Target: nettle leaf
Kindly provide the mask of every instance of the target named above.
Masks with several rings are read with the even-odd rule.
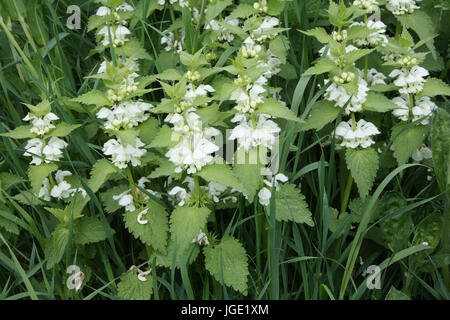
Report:
[[[407,295],[401,291],[398,290],[392,285],[390,289],[385,298],[385,300],[411,300],[411,298]]]
[[[18,176],[7,172],[0,172],[0,190],[2,190],[6,191],[13,186],[20,183],[25,181],[25,180]]]
[[[397,16],[398,20],[405,26],[414,30],[417,34],[421,40],[427,39],[431,38],[435,36],[436,32],[433,22],[431,18],[425,11],[421,10],[415,10],[412,14],[408,14],[401,16]],[[434,45],[434,41],[427,41],[426,45],[432,53],[433,57],[436,57],[436,50]]]
[[[412,242],[414,246],[415,245],[426,244],[432,249],[428,249],[421,252],[422,257],[426,254],[430,254],[438,245],[442,235],[443,229],[443,218],[441,214],[437,213],[433,213],[425,217],[418,225]]]
[[[450,86],[449,86],[441,80],[436,78],[429,78],[425,83],[422,91],[417,94],[417,98],[420,98],[426,96],[434,97],[439,95],[448,96],[450,95]]]
[[[228,236],[222,238],[220,244],[205,247],[203,251],[205,258],[205,267],[217,281],[231,287],[235,290],[247,295],[248,285],[248,277],[249,273],[248,268],[248,261],[246,251],[240,242],[232,237]]]
[[[209,182],[212,181],[240,191],[245,191],[241,183],[233,172],[229,165],[223,164],[213,164],[204,167],[199,171],[195,174]]]
[[[106,159],[99,159],[94,165],[91,171],[91,177],[88,182],[88,186],[94,193],[98,191],[103,184],[107,181],[112,174],[116,172],[115,166]]]
[[[136,272],[128,272],[123,275],[122,276],[117,286],[118,298],[122,300],[150,300],[153,290],[153,282],[151,274],[146,276],[146,281],[140,281]]]
[[[428,127],[421,125],[417,125],[413,127],[407,129],[402,132],[401,131],[408,125],[404,123],[400,123],[395,126],[392,129],[393,144],[395,149],[394,155],[400,165],[406,163],[414,151],[418,149],[423,142],[428,131]]]
[[[241,18],[243,19],[248,17],[257,12],[256,11],[251,5],[243,3],[238,4],[236,7],[228,16],[230,19]]]
[[[23,103],[26,105],[34,115],[38,117],[42,117],[51,111],[51,103],[46,99],[34,106],[35,105],[32,105]]]
[[[98,90],[93,90],[91,91],[86,93],[76,98],[70,100],[72,101],[81,103],[87,105],[94,105],[98,107],[112,105],[112,104],[107,98],[104,93]]]
[[[157,79],[169,81],[177,81],[182,79],[183,78],[183,74],[179,71],[176,69],[166,69],[161,73],[157,75],[156,76]]]
[[[28,126],[20,126],[6,133],[1,133],[0,136],[9,137],[15,139],[27,139],[36,137],[36,134],[31,132],[30,133],[31,125],[26,125]]]
[[[119,202],[115,200],[114,201],[113,196],[118,195],[122,193],[126,190],[131,188],[127,185],[122,185],[111,188],[110,187],[107,191],[100,193],[100,199],[104,207],[105,211],[109,213],[113,213],[122,208],[118,203]]]
[[[349,215],[346,211],[340,214],[338,210],[334,208],[330,207],[329,208],[329,229],[333,234],[336,230],[337,232],[338,227],[342,224]],[[347,222],[347,226],[343,228],[337,236],[338,237],[342,236],[346,229],[350,225],[351,221],[351,219],[350,218]]]
[[[364,104],[363,105],[363,109],[368,111],[381,112],[387,112],[397,108],[397,106],[389,99],[382,94],[373,92],[369,92],[367,96],[367,98]]]
[[[213,19],[219,15],[224,9],[232,4],[232,0],[217,0],[217,1],[209,3],[206,13],[205,18],[205,24],[207,24]]]
[[[164,208],[153,200],[150,199],[147,203],[148,210],[146,215],[141,219],[149,221],[145,224],[140,224],[137,220],[138,214],[147,208],[141,208],[132,212],[126,212],[124,215],[124,220],[126,228],[137,238],[147,245],[151,246],[157,251],[164,252],[166,249],[168,234],[167,233],[169,228],[168,223],[167,213]]]
[[[409,239],[412,229],[412,220],[410,212],[406,212],[402,214],[394,216],[386,220],[380,221],[380,227],[383,232],[387,246],[395,252],[397,252],[403,249],[407,248]],[[383,195],[382,202],[383,210],[380,210],[380,215],[383,217],[387,216],[407,206],[407,202],[402,194],[391,190]]]
[[[18,219],[17,217],[13,215],[13,214],[9,208],[0,204],[0,229],[2,228],[8,232],[17,235],[19,235],[20,231],[19,226],[15,223]],[[1,185],[1,181],[0,179],[0,183]]]
[[[432,121],[431,132],[431,141],[434,169],[441,190],[450,192],[448,188],[450,184],[450,114],[443,109],[439,108],[436,113]]]
[[[192,240],[197,236],[200,230],[205,228],[208,217],[210,213],[209,209],[205,207],[192,207],[184,206],[182,207],[176,207],[172,213],[170,219],[170,226],[171,240],[176,244],[177,256],[182,253],[192,244]]]
[[[138,138],[139,134],[139,130],[137,129],[126,129],[128,130],[124,130],[114,131],[115,135],[121,140],[121,142],[129,144],[135,147],[136,145],[136,138]]]
[[[360,223],[362,219],[364,213],[368,207],[371,197],[366,195],[365,197],[361,197],[352,199],[348,206],[352,214],[352,222],[356,223]],[[375,221],[381,214],[383,208],[381,200],[377,199],[372,209],[371,214],[370,222]]]
[[[311,129],[320,130],[327,124],[335,120],[339,114],[340,108],[336,107],[334,103],[331,101],[326,100],[322,100],[315,103],[312,107],[311,112],[307,119],[305,125],[300,129],[305,130],[309,130]]]
[[[115,53],[120,56],[127,57],[131,57],[137,59],[143,59],[152,60],[152,58],[141,45],[139,41],[137,39],[133,38],[126,42],[123,46],[115,48]]]
[[[31,185],[34,192],[38,193],[42,185],[43,180],[48,177],[49,174],[57,170],[58,166],[54,163],[44,163],[38,166],[36,165],[30,165],[29,169],[28,170],[28,174]]]
[[[233,91],[237,89],[237,87],[231,79],[227,77],[219,76],[214,79],[214,80],[212,84],[216,91],[214,94],[214,98],[219,101],[222,102],[229,99]]]
[[[44,249],[45,257],[47,261],[46,266],[48,270],[55,266],[56,264],[60,262],[63,256],[67,246],[68,240],[69,231],[66,227],[58,226],[52,233],[50,238],[47,242]]]
[[[359,149],[352,149],[348,148],[345,153],[347,166],[351,173],[357,185],[360,196],[363,197],[367,195],[372,187],[379,165],[379,161],[377,152],[373,148]]]
[[[262,184],[261,166],[258,164],[235,164],[233,168],[234,173],[241,183],[250,203],[252,203],[256,194],[259,189],[261,182]]]
[[[316,75],[332,71],[338,68],[337,64],[328,58],[321,58],[315,65],[307,70],[303,75],[305,76],[312,75]]]
[[[70,124],[63,122],[58,124],[57,123],[56,128],[55,128],[45,135],[45,137],[53,137],[51,136],[60,137],[65,137],[69,135],[72,131],[82,126],[80,125],[82,124]]]
[[[176,248],[173,240],[169,238],[167,249],[164,255],[159,252],[154,252],[154,256],[156,257],[156,262],[158,266],[163,266],[168,268],[172,268],[172,266],[179,269],[182,263],[185,265],[189,265],[193,263],[197,258],[200,252],[198,244],[192,243],[187,247],[183,251]],[[149,260],[151,261],[153,259],[153,255]]]
[[[174,146],[178,143],[178,139],[175,139],[175,135],[172,135],[173,131],[172,130],[169,126],[165,125],[163,125],[159,130],[155,137],[149,145],[147,145],[147,148],[169,148]]]
[[[346,53],[344,56],[345,63],[348,65],[350,65],[363,57],[371,53],[374,49],[360,49],[352,51]]]
[[[174,171],[176,167],[171,161],[165,161],[160,164],[160,166],[155,169],[148,177],[148,178],[152,179],[154,178],[165,177],[167,176],[177,178],[181,178],[181,173],[177,173]]]
[[[101,221],[93,217],[83,217],[75,221],[73,239],[76,244],[82,245],[99,242],[104,240],[108,237],[106,232],[105,227]]]
[[[316,27],[316,28],[305,31],[300,30],[303,34],[307,34],[306,35],[315,37],[320,43],[325,44],[329,42],[329,36],[325,29],[320,27]]]
[[[147,144],[151,143],[154,139],[156,135],[159,130],[159,122],[157,119],[150,117],[145,121],[138,126],[137,128],[139,131],[139,137],[142,142],[146,144]]]
[[[302,120],[295,115],[290,109],[277,100],[272,98],[270,98],[265,100],[263,104],[259,106],[258,107],[256,111],[258,113],[262,113],[270,115],[276,118],[281,118],[298,122],[303,122],[303,120]]]
[[[270,41],[269,46],[270,51],[277,57],[279,58],[282,64],[286,63],[286,58],[289,48],[290,48],[289,41],[285,36],[278,36],[276,37]]]
[[[308,205],[303,194],[300,191],[294,184],[286,183],[278,185],[280,189],[276,192],[275,196],[276,206],[276,219],[279,221],[293,221],[297,223],[304,223],[312,227],[315,225],[312,219],[312,214],[308,208]]]

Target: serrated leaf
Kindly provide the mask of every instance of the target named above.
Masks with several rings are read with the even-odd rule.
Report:
[[[125,191],[125,190],[130,189],[129,185],[122,185],[111,188],[110,187],[107,191],[100,193],[100,199],[104,207],[105,211],[109,213],[113,213],[122,208],[118,203],[118,201],[114,200],[113,197],[114,195],[118,195]]]
[[[398,290],[393,286],[391,286],[391,287],[385,298],[385,300],[411,300],[411,298],[409,296],[402,292]]]
[[[414,151],[418,149],[423,142],[425,138],[428,128],[422,125],[417,125],[413,127],[407,129],[401,133],[399,132],[406,127],[407,124],[401,123],[392,128],[393,143],[395,150],[394,155],[400,165],[406,163]]]
[[[0,182],[1,182],[0,186],[0,190],[4,190],[6,191],[13,186],[22,182],[25,181],[20,177],[16,175],[6,172],[0,172]]]
[[[161,73],[157,75],[156,76],[157,79],[169,81],[177,81],[182,79],[183,78],[183,74],[182,74],[176,69],[166,69]]]
[[[330,207],[329,210],[329,229],[333,234],[336,230],[337,232],[338,227],[342,224],[349,215],[346,211],[340,214],[338,210],[334,208]],[[338,237],[342,236],[346,229],[346,227],[345,226],[337,236]],[[350,224],[351,220],[350,221],[349,219],[348,224]]]
[[[306,35],[315,37],[320,43],[324,44],[328,43],[329,39],[329,36],[325,29],[320,27],[318,27],[305,31],[300,30],[303,34],[307,34]]]
[[[146,276],[146,281],[140,281],[135,271],[133,272],[128,272],[123,275],[122,276],[117,286],[117,290],[118,298],[122,300],[150,300],[153,290],[153,282],[151,274]]]
[[[450,86],[445,83],[441,80],[436,78],[429,78],[425,83],[422,91],[417,94],[417,98],[420,98],[426,96],[432,97],[441,95],[444,96],[449,96],[450,94]]]
[[[332,71],[333,70],[337,69],[337,64],[328,58],[321,58],[315,65],[307,70],[303,75],[305,76],[312,75],[316,75]]]
[[[450,195],[450,142],[450,114],[443,109],[439,108],[432,120],[431,133],[431,145],[432,149],[434,169],[440,188],[443,192],[446,191]]]
[[[147,203],[147,208],[141,208],[132,212],[126,212],[124,215],[124,220],[126,228],[137,238],[147,245],[149,245],[160,252],[165,252],[167,244],[168,235],[167,234],[169,228],[168,225],[167,213],[163,207],[151,199]],[[149,221],[145,224],[140,224],[137,220],[138,214],[148,208],[147,214],[141,219]]]
[[[205,19],[205,24],[207,24],[213,19],[219,15],[224,9],[232,4],[232,0],[218,0],[214,2],[210,2],[207,8]]]
[[[280,60],[282,64],[286,63],[286,57],[290,47],[289,42],[289,40],[284,36],[277,36],[272,40],[270,41],[269,46],[270,51]]]
[[[315,225],[312,219],[312,214],[308,208],[308,205],[303,194],[300,191],[295,185],[288,183],[278,185],[280,189],[275,192],[276,210],[276,219],[279,221],[293,221],[297,223],[304,223],[312,227]]]
[[[212,181],[240,191],[244,191],[244,188],[241,183],[228,165],[224,164],[214,164],[203,167],[200,171],[195,174],[209,182]]]
[[[385,112],[393,110],[399,107],[393,103],[393,102],[382,94],[373,92],[369,92],[367,96],[367,98],[363,105],[363,109],[368,111],[381,112]]]
[[[290,109],[277,100],[272,98],[270,98],[265,100],[263,104],[259,106],[258,107],[256,111],[258,113],[262,113],[270,115],[276,118],[281,118],[298,122],[303,122],[303,120],[302,120],[295,115]]]
[[[421,252],[420,256],[424,257],[425,254],[430,254],[438,245],[442,235],[443,229],[443,217],[438,213],[432,213],[424,218],[418,225],[413,239],[412,241],[413,245],[425,244],[431,248]]]
[[[346,149],[346,160],[347,166],[351,173],[353,178],[355,181],[358,188],[359,193],[361,197],[365,197],[369,192],[372,187],[379,165],[379,161],[377,152],[372,148],[368,148],[364,149]]]
[[[46,244],[44,250],[46,261],[46,267],[48,270],[55,266],[56,264],[60,262],[63,256],[67,246],[68,242],[69,229],[59,226],[53,231],[49,240]]]
[[[257,164],[235,164],[233,168],[234,173],[241,183],[250,203],[252,203],[262,181],[261,170],[261,166]]]
[[[152,142],[156,135],[159,130],[159,122],[157,119],[153,118],[148,118],[147,120],[140,124],[137,128],[139,131],[139,137],[142,142],[146,144],[148,144]]]
[[[87,105],[94,105],[99,107],[104,106],[111,105],[111,103],[107,98],[104,93],[98,90],[93,90],[91,91],[86,93],[76,98],[70,100],[72,101],[81,103]]]
[[[56,128],[55,128],[45,135],[45,137],[49,137],[53,136],[58,137],[65,137],[69,135],[72,131],[82,126],[79,124],[70,124],[63,122],[58,124],[57,123]]]
[[[152,58],[141,45],[139,41],[137,39],[133,38],[125,43],[123,46],[115,48],[115,53],[120,56],[126,57],[130,57],[136,59],[143,59],[152,60]]]
[[[340,108],[336,107],[334,103],[330,101],[326,100],[322,100],[315,103],[312,107],[311,112],[307,119],[305,124],[300,128],[303,130],[309,130],[311,129],[320,130],[327,124],[335,120],[340,112]]]
[[[218,245],[205,247],[203,251],[205,258],[205,267],[217,281],[231,287],[235,290],[247,295],[248,285],[248,277],[249,273],[248,268],[248,261],[246,251],[240,242],[232,237],[224,237]]]
[[[228,15],[230,19],[241,18],[246,18],[250,16],[256,12],[256,10],[251,5],[244,3],[239,3],[241,4],[237,5],[235,9]]]
[[[354,50],[346,53],[344,56],[345,62],[347,65],[351,65],[352,64],[363,57],[369,54],[374,50],[372,49],[357,49],[359,50]]]
[[[176,140],[174,135],[172,135],[173,131],[172,130],[169,126],[165,125],[159,129],[159,130],[155,137],[149,145],[147,145],[147,148],[169,148],[175,146],[178,142],[177,138]]]
[[[58,166],[54,163],[44,163],[38,166],[36,165],[30,165],[29,169],[28,170],[28,174],[31,185],[34,192],[38,193],[42,185],[43,180],[48,177],[49,174],[58,169]]]
[[[76,220],[75,224],[74,229],[73,239],[76,244],[84,245],[86,244],[99,242],[104,240],[108,237],[105,228],[105,227],[101,221],[93,217],[83,217]]]
[[[107,181],[112,174],[116,172],[114,165],[109,162],[108,160],[104,159],[99,159],[94,165],[91,171],[91,176],[88,182],[88,185],[90,188],[94,193],[98,191],[103,184],[103,183]]]
[[[28,126],[20,126],[6,133],[1,133],[0,136],[9,137],[15,139],[27,139],[36,137],[36,134],[31,132],[30,133],[31,126],[27,125]]]

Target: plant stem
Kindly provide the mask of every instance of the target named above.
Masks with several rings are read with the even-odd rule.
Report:
[[[206,4],[206,0],[202,0],[201,9],[201,10],[198,23],[194,37],[193,46],[193,51],[195,51],[195,45],[197,41],[199,33],[200,33],[201,23],[203,19]]]
[[[351,191],[353,182],[353,178],[350,172],[349,173],[344,193],[343,200],[341,204],[341,208],[340,212],[341,214],[345,212],[347,209],[347,207]]]

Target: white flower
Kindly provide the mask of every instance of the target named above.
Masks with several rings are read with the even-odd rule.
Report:
[[[127,76],[133,80],[139,76],[136,72],[139,68],[138,62],[137,58],[132,60],[127,63],[124,58],[120,57],[119,55],[118,60],[121,64],[125,65],[128,70],[131,74]],[[97,73],[101,74],[106,72],[106,66],[107,62],[103,61],[100,65],[100,66]]]
[[[352,96],[344,87],[340,86],[333,82],[326,90],[324,96],[327,100],[335,102],[337,107],[343,108],[347,101],[351,98],[350,102],[347,106],[345,110],[346,115],[352,112],[358,112],[362,110],[362,105],[366,100],[369,89],[365,80],[361,77],[359,77],[358,82],[358,93]],[[325,80],[326,84],[330,80]]]
[[[415,121],[421,118],[429,116],[437,107],[431,100],[430,97],[423,97],[417,101],[415,105],[412,109],[412,120]],[[409,107],[409,97],[406,95],[402,95],[404,96],[394,98],[393,101],[399,108],[394,109],[392,113],[398,118],[403,121],[408,121],[410,112]],[[426,125],[429,123],[429,117],[421,121],[421,124]]]
[[[234,34],[215,19],[212,19],[205,27],[205,29],[210,29],[216,31],[218,36],[218,40],[221,41],[231,42],[234,38]],[[223,23],[226,23],[231,25],[236,26],[239,24],[239,19],[232,19],[228,17],[223,18]]]
[[[419,9],[419,6],[416,5],[416,1],[422,1],[420,0],[388,0],[386,6],[387,9],[391,11],[394,15],[403,15],[407,13],[413,13],[415,9]]]
[[[378,10],[378,2],[375,0],[355,0],[353,3],[353,5],[358,7],[359,9],[363,10],[367,13],[371,13]]]
[[[388,42],[387,38],[385,34],[386,30],[386,25],[382,21],[368,20],[367,25],[363,22],[356,22],[350,25],[350,27],[355,26],[365,26],[375,31],[371,31],[363,38],[359,38],[352,40],[359,46],[376,46],[380,44],[386,43]]]
[[[208,192],[211,196],[214,202],[219,202],[219,197],[227,188],[227,187],[221,184],[212,181],[210,182],[209,182],[208,186],[202,188],[208,191]]]
[[[279,182],[280,182],[284,183],[288,181],[288,177],[281,173],[279,173],[276,175],[270,180],[265,179],[264,182],[267,186],[271,188],[275,185],[276,190],[279,190]]]
[[[409,72],[407,69],[396,69],[391,72],[389,76],[397,79],[393,82],[396,86],[401,87],[399,91],[402,94],[407,94],[412,93],[414,94],[422,91],[425,81],[424,77],[428,76],[429,72],[425,69],[419,66],[413,66]]]
[[[202,96],[205,97],[210,93],[215,92],[215,90],[212,86],[208,85],[202,85],[204,84],[197,86],[194,90],[192,83],[188,83],[187,89],[186,93],[184,97],[184,101],[186,101],[190,106],[198,96]]]
[[[107,7],[103,6],[99,7],[96,13],[97,16],[106,16],[110,14],[111,13],[111,9]]]
[[[259,203],[264,206],[268,206],[270,203],[271,196],[271,192],[268,188],[264,187],[258,192],[258,195]]]
[[[417,150],[413,152],[412,157],[413,160],[417,162],[420,162],[424,160],[425,159],[431,159],[432,157],[432,152],[430,148],[429,148],[425,145],[421,145]]]
[[[116,200],[120,206],[125,207],[125,210],[129,212],[132,212],[136,210],[136,208],[134,204],[132,195],[130,193],[131,190],[129,189],[125,191],[118,195],[114,195],[112,200]]]
[[[51,191],[51,196],[58,199],[65,199],[71,196],[72,192],[71,191],[72,189],[70,184],[65,181],[63,181],[56,185],[54,186]]]
[[[353,128],[353,123],[351,118],[348,122],[342,121],[337,127],[335,132],[336,136],[343,138],[340,146],[350,148],[355,148],[359,147],[366,148],[375,143],[371,137],[375,135],[380,134],[380,132],[375,125],[362,119],[356,123],[356,128]]]
[[[258,67],[263,68],[268,68],[268,70],[262,75],[266,78],[269,79],[274,75],[280,72],[281,60],[274,55],[272,53],[269,49],[266,53],[267,55],[267,61],[261,61],[261,62],[258,66]]]
[[[174,4],[178,2],[180,6],[180,7],[184,8],[182,7],[188,6],[189,2],[188,4],[188,0],[169,0],[170,2],[170,4]]]
[[[258,41],[263,41],[270,37],[267,33],[268,32],[272,29],[278,26],[279,22],[278,18],[269,16],[265,17],[263,21],[259,27],[253,31],[251,35],[254,39]]]
[[[262,94],[266,91],[263,85],[267,82],[267,78],[261,77],[253,84],[249,84],[244,88],[238,88],[233,91],[230,97],[230,100],[235,100],[237,104],[235,107],[235,109],[242,113],[253,112],[257,105],[264,101],[264,97]]]
[[[368,82],[370,86],[373,86],[379,84],[386,84],[385,82],[386,76],[382,73],[378,72],[376,69],[372,68],[368,70],[367,79]]]
[[[98,33],[99,35],[103,36],[103,40],[101,42],[103,46],[108,46],[110,43],[109,32],[111,33],[113,46],[115,47],[117,46],[121,46],[128,40],[127,36],[131,34],[131,33],[129,29],[123,26],[119,26],[108,28],[108,26],[104,26]]]
[[[135,146],[127,143],[122,143],[120,139],[110,139],[105,143],[102,151],[106,155],[112,155],[112,161],[117,167],[122,169],[127,168],[129,163],[133,166],[137,166],[141,164],[140,158],[146,153],[146,149],[139,149],[146,145],[137,137]]]
[[[47,144],[43,149],[43,153],[45,157],[45,162],[48,163],[52,161],[59,161],[59,159],[63,157],[63,154],[62,149],[63,149],[69,145],[66,142],[59,138],[55,137],[51,137]]]
[[[142,225],[144,225],[148,223],[148,220],[142,219],[147,215],[149,208],[146,208],[146,209],[140,212],[137,217],[137,222]]]
[[[50,112],[45,115],[45,116],[41,118],[29,113],[22,119],[25,121],[31,121],[32,125],[31,129],[30,127],[30,132],[34,133],[38,135],[43,135],[45,134],[55,127],[51,122],[52,121],[57,120],[60,118],[51,112]]]
[[[104,128],[114,130],[129,129],[136,126],[140,123],[148,119],[149,115],[147,111],[154,107],[152,104],[147,103],[139,101],[130,101],[128,102],[121,103],[118,105],[114,105],[112,109],[102,108],[97,114],[97,118],[102,119],[107,119],[104,125]]]
[[[328,46],[324,46],[318,51],[320,55],[323,55],[325,51],[326,48],[327,50],[327,54],[326,56],[333,61],[336,62],[338,57],[333,56],[333,55],[330,50],[330,49],[326,47]],[[352,45],[349,45],[345,47],[346,54],[347,53],[354,51],[359,49],[358,48]]]
[[[270,116],[264,114],[260,114],[257,124],[254,128],[251,120],[247,121],[243,121],[232,130],[229,140],[233,140],[237,139],[238,145],[238,149],[242,148],[246,151],[248,151],[259,146],[263,146],[271,149],[277,141],[278,134],[280,130],[279,126],[271,120],[269,120]]]
[[[168,194],[176,197],[178,201],[179,201],[178,206],[184,206],[189,198],[190,198],[190,194],[187,193],[186,189],[176,186],[169,191]]]
[[[128,3],[124,2],[124,3],[120,5],[115,9],[123,11],[127,11],[131,12],[134,11],[134,8],[130,5]]]
[[[33,138],[33,139],[28,140],[26,145],[25,147],[26,153],[25,151],[24,156],[31,156],[32,158],[31,164],[39,165],[43,162],[42,155],[43,142],[41,139],[37,138]]]
[[[209,245],[209,242],[206,234],[200,229],[199,233],[192,241],[192,243],[196,243],[196,242],[200,245]]]
[[[45,178],[42,183],[40,190],[38,194],[38,198],[42,199],[46,201],[50,201],[51,199],[49,191],[50,186],[49,179],[47,178]]]
[[[183,50],[184,36],[184,32],[182,32],[181,40],[175,40],[175,36],[173,32],[165,31],[162,33],[166,36],[161,37],[161,45],[163,45],[165,51],[169,51],[175,48],[177,52],[181,52]]]
[[[199,117],[195,112],[195,108],[190,108],[183,114],[174,113],[176,114],[170,114],[165,118],[165,122],[168,122],[174,125],[173,129],[172,138],[176,142],[180,136],[186,136],[193,133],[202,133],[202,122]]]

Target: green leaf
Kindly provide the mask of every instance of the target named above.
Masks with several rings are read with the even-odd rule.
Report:
[[[434,169],[440,188],[443,192],[446,191],[450,194],[450,142],[450,114],[443,109],[439,108],[436,113],[432,121],[431,132],[431,141]]]
[[[9,137],[15,139],[26,139],[33,138],[37,136],[35,133],[30,132],[31,126],[29,125],[25,126],[20,126],[6,133],[1,133],[0,136]]]
[[[220,244],[205,247],[203,251],[205,258],[205,267],[217,281],[231,287],[235,290],[247,295],[248,285],[248,277],[249,273],[248,268],[248,261],[245,249],[240,242],[232,237],[227,236],[227,237],[222,238]]]
[[[312,214],[308,208],[308,205],[303,194],[300,191],[294,184],[286,183],[278,185],[280,189],[276,192],[275,196],[276,206],[276,219],[279,221],[293,221],[297,223],[305,223],[313,228],[314,224],[312,218]]]
[[[400,165],[406,163],[414,151],[418,149],[423,142],[428,131],[428,128],[422,125],[417,125],[413,127],[407,129],[401,133],[399,132],[408,125],[404,123],[400,123],[392,128],[392,137],[394,137],[393,143],[395,150],[394,155]]]
[[[246,18],[250,16],[256,12],[256,10],[251,5],[244,3],[240,3],[240,4],[236,6],[236,8],[227,16],[231,19],[240,18]]]
[[[228,165],[224,164],[214,164],[203,167],[200,171],[195,174],[209,182],[212,181],[240,191],[245,191],[241,183]]]
[[[69,135],[72,131],[82,126],[79,124],[70,124],[63,122],[56,125],[56,128],[55,128],[45,135],[45,137],[49,137],[53,136],[58,137],[65,137]]]
[[[277,100],[272,98],[270,98],[265,100],[263,104],[259,106],[258,107],[256,111],[258,113],[262,113],[270,115],[276,118],[281,118],[298,122],[303,122],[303,120],[302,120],[295,115],[290,109]]]
[[[129,57],[137,59],[143,59],[152,60],[152,58],[141,45],[139,41],[137,39],[133,38],[126,42],[123,46],[114,48],[116,54],[120,56],[127,57]]]
[[[145,121],[138,126],[137,128],[139,131],[139,137],[143,143],[147,144],[151,143],[154,139],[156,135],[159,130],[159,122],[157,119],[150,117]]]
[[[308,130],[312,129],[319,130],[323,128],[327,124],[335,120],[340,112],[340,108],[336,107],[334,103],[330,101],[326,100],[322,100],[315,103],[312,107],[311,112],[307,119],[305,125],[300,129],[304,130]]]
[[[430,254],[438,245],[442,235],[443,229],[443,217],[438,213],[432,213],[424,218],[418,225],[412,242],[414,246],[415,245],[425,244],[431,248],[424,251],[420,254],[423,258],[425,254]]]
[[[289,42],[289,40],[284,36],[277,36],[272,40],[270,41],[269,46],[270,51],[277,57],[279,58],[282,64],[286,63],[286,57],[290,47]]]
[[[58,166],[54,163],[44,163],[38,166],[34,165],[30,165],[29,169],[28,170],[28,174],[31,185],[34,192],[38,193],[42,185],[43,180],[48,177],[49,174],[57,170]]]
[[[346,211],[340,214],[338,210],[334,208],[330,207],[329,208],[329,230],[334,233],[349,215]],[[342,236],[348,226],[345,226],[338,235],[337,237],[338,237]],[[347,224],[351,224],[351,220],[348,220]]]
[[[363,197],[367,195],[372,187],[378,169],[379,163],[378,155],[376,151],[372,148],[360,149],[349,149],[349,147],[346,151],[346,160],[347,166],[351,173],[357,185],[360,196]]]
[[[47,261],[46,268],[50,269],[60,262],[63,256],[66,249],[68,242],[69,229],[60,226],[53,231],[49,240],[46,244],[44,249],[45,257]]]
[[[19,226],[14,222],[18,220],[18,218],[17,217],[13,215],[9,208],[0,205],[0,228],[2,228],[8,232],[17,235],[19,235],[20,231]]]
[[[259,164],[234,164],[233,170],[235,175],[241,183],[250,203],[252,203],[256,194],[259,189],[261,182],[262,184],[261,167]]]
[[[374,49],[357,49],[359,50],[354,50],[346,53],[344,56],[344,58],[346,65],[350,65],[352,64],[363,57],[371,53]]]
[[[177,256],[182,253],[192,244],[192,240],[199,234],[200,230],[205,228],[208,217],[210,213],[210,209],[203,207],[192,207],[185,206],[181,207],[176,207],[174,211],[172,212],[170,220],[170,226],[171,240],[176,244]]]
[[[416,95],[418,99],[419,98],[426,96],[432,97],[440,95],[445,96],[449,96],[450,94],[450,86],[445,83],[441,80],[436,78],[428,78],[424,85],[423,90]]]
[[[213,19],[219,15],[224,9],[232,4],[232,0],[218,0],[214,2],[210,2],[207,8],[205,19],[205,24],[207,24]]]
[[[147,208],[141,208],[133,212],[126,212],[124,215],[124,220],[126,228],[137,238],[147,245],[152,246],[156,251],[165,252],[167,243],[168,235],[167,233],[169,228],[168,223],[167,213],[164,208],[153,200],[149,199],[147,203]],[[138,214],[148,208],[147,214],[141,219],[149,221],[145,224],[140,224],[137,220]]]
[[[381,112],[387,112],[397,108],[397,106],[389,99],[382,94],[373,92],[369,92],[367,96],[367,98],[364,104],[363,105],[363,109],[368,111]]]
[[[161,73],[157,75],[156,76],[157,79],[169,81],[177,81],[182,79],[183,78],[183,74],[181,73],[176,69],[166,69]]]
[[[402,292],[398,290],[392,285],[390,289],[385,298],[385,300],[411,300],[411,298],[409,296]]]
[[[300,32],[309,36],[312,36],[316,38],[320,43],[324,44],[328,43],[329,39],[329,36],[325,29],[320,27],[316,27],[316,28],[305,31],[300,30]]]
[[[10,188],[24,181],[26,181],[25,180],[18,176],[7,172],[0,172],[0,190],[2,190],[6,191]]]
[[[178,143],[178,139],[172,139],[176,136],[172,135],[173,132],[172,129],[168,126],[167,125],[163,125],[159,130],[155,137],[149,145],[146,146],[149,148],[169,148],[174,146]]]
[[[122,185],[111,188],[110,188],[104,192],[100,193],[100,199],[104,207],[105,211],[109,213],[113,213],[122,208],[118,203],[118,201],[114,200],[113,197],[114,195],[118,195],[122,193],[126,190],[130,188],[129,185]]]
[[[140,281],[138,278],[137,271],[132,272],[128,272],[123,275],[122,276],[117,286],[117,290],[118,298],[122,300],[150,300],[153,290],[153,282],[151,274],[146,276],[146,281]]]
[[[303,75],[305,76],[312,75],[316,75],[332,71],[333,70],[337,69],[337,64],[328,58],[321,58],[315,65],[307,70]]]
[[[81,103],[87,105],[94,105],[99,107],[104,106],[108,106],[112,104],[107,98],[104,93],[98,90],[93,90],[91,91],[86,93],[76,98],[70,100],[72,101]]]
[[[113,164],[111,164],[108,160],[104,159],[99,159],[94,165],[91,172],[91,177],[88,182],[88,185],[90,188],[94,193],[98,191],[103,184],[104,183],[108,180],[111,175],[116,172],[116,170]]]
[[[76,244],[84,245],[86,244],[99,242],[104,240],[108,237],[105,228],[105,227],[101,221],[93,217],[83,217],[79,219],[75,222],[74,230],[73,239]]]
[[[174,177],[175,176],[179,176],[179,173],[175,173],[175,171],[176,165],[169,161],[165,161],[160,164],[160,166],[153,171],[152,172],[148,177],[151,179],[156,178],[168,176]]]
[[[121,142],[129,144],[135,147],[136,145],[136,138],[138,138],[139,134],[139,130],[137,129],[126,129],[128,130],[124,130],[114,131],[114,132],[116,135],[121,141]]]

